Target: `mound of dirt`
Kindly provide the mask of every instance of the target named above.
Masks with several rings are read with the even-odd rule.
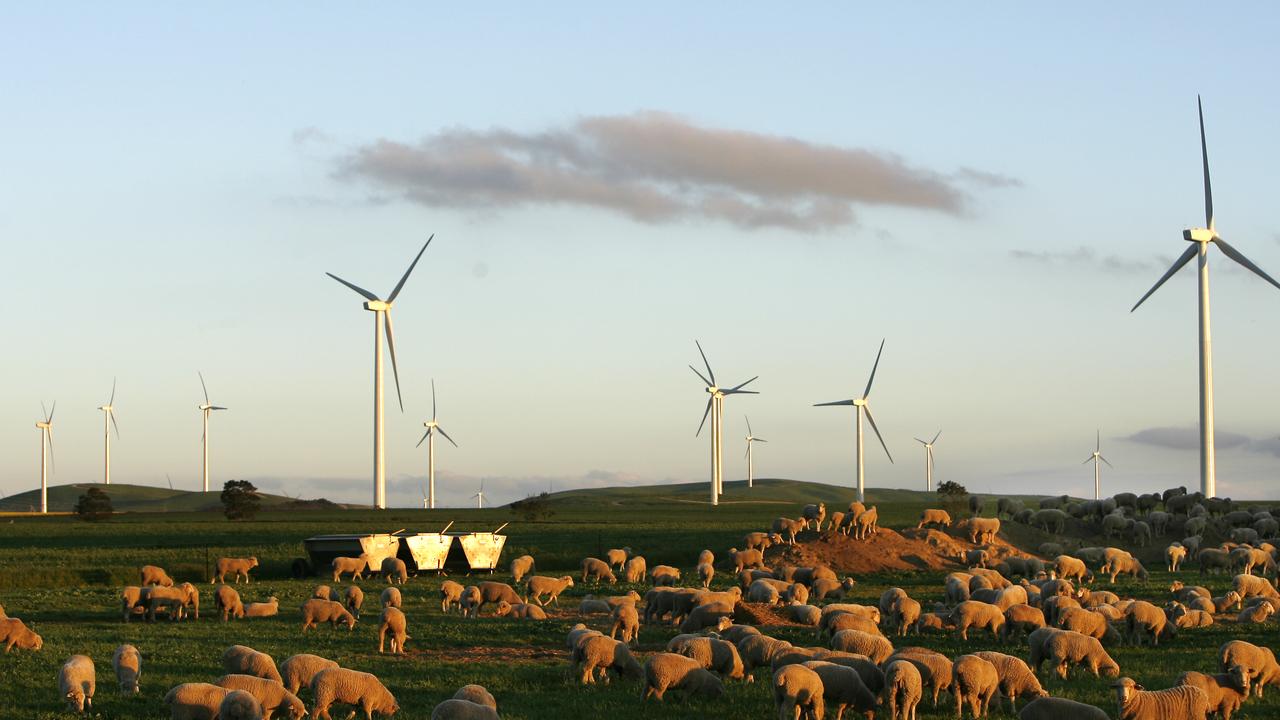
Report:
[[[772,546],[766,553],[766,561],[772,568],[786,565],[803,566],[826,565],[838,573],[862,574],[889,571],[960,569],[964,567],[964,556],[967,551],[981,547],[989,552],[992,564],[1010,556],[1028,557],[1025,553],[998,536],[992,544],[976,545],[964,538],[938,530],[909,528],[898,531],[882,527],[870,540],[861,541],[841,535],[820,536],[811,530],[801,533],[795,546]]]
[[[798,624],[779,615],[774,608],[766,604],[737,602],[734,607],[733,621],[737,624],[746,624],[758,626],[799,626]]]

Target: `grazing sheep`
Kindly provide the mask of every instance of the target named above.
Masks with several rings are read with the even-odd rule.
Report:
[[[1084,582],[1092,578],[1092,573],[1082,559],[1066,555],[1061,555],[1054,559],[1054,570],[1059,579],[1070,581]]]
[[[1130,678],[1124,677],[1112,685],[1116,690],[1119,720],[1204,720],[1209,708],[1208,698],[1204,691],[1195,686],[1183,685],[1168,689],[1156,691],[1147,691]]]
[[[272,596],[265,602],[253,603],[243,606],[243,616],[247,618],[258,618],[271,617],[278,614],[278,597]]]
[[[439,589],[442,613],[447,613],[456,606],[461,610],[461,602],[464,586],[452,580],[444,580]],[[398,589],[388,588],[383,591],[383,606],[401,607],[401,595]],[[392,602],[387,602],[390,596]]]
[[[1254,576],[1241,574],[1233,578],[1233,590],[1239,594],[1242,599],[1246,599],[1257,596],[1271,598],[1280,598],[1280,595],[1267,579]]]
[[[976,655],[969,654],[956,658],[953,663],[953,677],[952,692],[956,702],[956,717],[962,717],[962,707],[967,703],[974,718],[985,717],[992,697],[997,693],[999,686],[999,673],[992,663]]]
[[[406,563],[401,559],[393,557],[383,558],[380,568],[380,573],[388,584],[398,584],[403,585],[407,583],[408,576]]]
[[[218,586],[214,593],[215,608],[219,611],[223,622],[227,622],[232,617],[239,619],[244,617],[244,607],[237,591],[230,586],[224,584]],[[153,590],[152,595],[153,602],[158,596]]]
[[[263,708],[256,698],[251,694],[242,690],[230,690],[224,697],[219,706],[218,720],[264,720]]]
[[[301,608],[303,619],[302,631],[304,635],[308,629],[317,627],[319,622],[327,622],[333,627],[340,625],[345,625],[349,631],[353,629],[357,621],[346,609],[341,603],[313,598],[304,602]]]
[[[588,579],[592,580],[594,584],[599,584],[600,580],[604,580],[611,584],[615,584],[617,580],[609,565],[604,561],[597,558],[589,557],[583,559],[581,563],[581,581],[585,583]]]
[[[175,583],[163,568],[153,565],[145,565],[140,568],[140,586],[155,585],[165,587],[172,587]]]
[[[1004,611],[1005,622],[1002,627],[1004,640],[1008,641],[1019,633],[1028,635],[1035,630],[1045,626],[1046,622],[1044,613],[1041,609],[1026,605],[1013,605]]]
[[[921,676],[923,685],[931,690],[933,701],[933,707],[937,707],[939,693],[950,691],[953,681],[953,663],[949,658],[935,651],[919,647],[907,647],[899,649],[881,664],[886,667],[898,660],[906,661],[914,665]]]
[[[772,664],[774,658],[781,653],[789,650],[794,646],[789,642],[761,634],[743,636],[736,644],[738,651],[743,663],[745,673],[750,674],[755,667],[768,666]]]
[[[239,645],[234,645],[227,648],[222,655],[222,665],[226,673],[248,675],[278,682],[282,682],[281,676],[272,657],[247,646]]]
[[[1177,572],[1181,564],[1185,559],[1187,555],[1187,548],[1180,543],[1175,542],[1167,547],[1165,553],[1167,568],[1168,572]]]
[[[630,556],[630,548],[624,548],[620,549],[610,549],[605,552],[605,561],[611,567],[621,571]]]
[[[704,589],[709,588],[715,573],[713,565],[709,563],[702,563],[697,566],[697,572],[701,585]]]
[[[1034,700],[1026,705],[1018,715],[1018,720],[1111,720],[1106,712],[1094,706],[1063,698],[1047,697],[1042,697]]]
[[[829,614],[824,618],[820,618],[818,632],[820,638],[825,635],[833,636],[838,633],[845,630],[854,630],[881,637],[883,634],[878,624],[865,617],[843,612]]]
[[[748,549],[739,551],[735,548],[731,548],[729,552],[734,564],[734,572],[738,573],[745,569],[760,569],[764,568],[764,561],[762,551],[754,549]]]
[[[646,559],[640,556],[635,556],[628,560],[625,566],[625,574],[626,582],[631,583],[642,583],[647,573]]]
[[[1109,575],[1109,581],[1114,584],[1116,576],[1127,575],[1146,583],[1149,574],[1138,559],[1123,550],[1108,548],[1108,552],[1101,571]]]
[[[526,581],[526,593],[529,600],[540,606],[546,605],[542,599],[544,595],[548,596],[548,602],[558,605],[558,597],[565,589],[574,585],[574,579],[567,575],[559,578],[554,578],[543,576],[531,576]]]
[[[772,545],[780,542],[781,538],[777,535],[773,533],[761,532],[751,532],[744,535],[744,548],[749,549],[757,549],[762,552]]]
[[[719,625],[723,621],[727,621],[732,617],[734,607],[733,603],[718,601],[699,605],[691,610],[680,625],[681,632],[698,632],[705,628]]]
[[[333,575],[333,582],[337,583],[341,581],[341,574],[350,572],[352,581],[362,579],[364,573],[368,568],[368,560],[367,555],[362,554],[357,557],[336,557],[331,563],[331,568]]]
[[[972,544],[988,544],[993,542],[1000,529],[1000,520],[996,518],[971,517],[962,522],[962,531]]]
[[[358,619],[361,613],[361,609],[364,599],[364,594],[360,587],[352,585],[347,587],[344,593],[343,601],[348,610]]]
[[[233,574],[233,583],[238,584],[240,577],[244,577],[247,585],[250,581],[249,572],[254,568],[258,567],[259,563],[255,555],[247,558],[236,558],[220,557],[215,564],[215,571],[209,584],[224,583],[226,574]]]
[[[819,677],[822,683],[824,701],[827,706],[836,708],[836,720],[843,718],[845,710],[851,708],[854,713],[869,716],[873,715],[879,702],[876,697],[864,683],[860,675],[854,668],[824,660],[802,662],[802,666],[814,671]]]
[[[28,628],[20,619],[14,618],[0,619],[0,642],[5,643],[5,653],[10,652],[15,646],[21,649],[39,651],[44,644],[41,636]]]
[[[699,553],[696,565],[707,564],[714,564],[715,560],[714,553],[709,549],[704,549]]]
[[[149,601],[149,597],[152,587],[127,586],[122,591],[121,598],[122,620],[128,623],[132,615],[140,615],[145,614]]]
[[[141,671],[142,658],[136,647],[130,644],[122,644],[115,651],[113,657],[113,666],[121,695],[136,694],[140,692],[139,682]]]
[[[279,669],[283,685],[290,693],[297,694],[301,688],[310,688],[312,679],[320,672],[327,669],[340,667],[337,662],[312,654],[296,654],[286,659],[280,664]]]
[[[595,670],[600,669],[602,678],[611,669],[620,677],[639,678],[644,676],[643,670],[625,643],[601,635],[585,636],[574,648],[572,656],[575,672],[580,678],[582,684],[595,683]]]
[[[1274,653],[1270,648],[1257,646],[1242,640],[1233,640],[1224,644],[1219,650],[1220,668],[1221,672],[1227,672],[1234,666],[1239,665],[1247,670],[1254,694],[1259,698],[1263,697],[1263,690],[1266,685],[1280,681],[1280,666],[1277,662]]]
[[[971,653],[989,662],[996,668],[999,678],[999,694],[1009,700],[1010,713],[1016,711],[1016,699],[1022,695],[1033,698],[1049,696],[1035,675],[1025,662],[1019,658],[998,652],[984,651]]]
[[[1056,625],[1058,615],[1064,610],[1068,608],[1078,608],[1082,606],[1074,597],[1055,595],[1042,600],[1041,607],[1044,613],[1045,618],[1047,625]]]
[[[620,632],[622,641],[628,644],[638,644],[638,635],[640,627],[639,615],[634,605],[624,605],[617,606],[613,611],[613,623],[608,637],[615,638]]]
[[[1119,634],[1103,614],[1082,608],[1066,608],[1061,611],[1057,618],[1056,627],[1080,633],[1087,636],[1095,638],[1107,644],[1117,644],[1120,639]]]
[[[909,629],[915,626],[921,615],[922,608],[919,602],[909,597],[904,596],[896,599],[888,616],[891,626],[899,637],[905,637]]]
[[[318,720],[332,720],[328,709],[335,703],[357,706],[363,710],[367,720],[372,720],[374,713],[392,717],[400,708],[394,697],[380,681],[372,674],[341,668],[331,668],[320,672],[312,679],[311,688],[314,697],[313,716]]]
[[[493,695],[483,686],[476,684],[469,684],[462,687],[453,695],[453,699],[463,700],[492,709],[496,714],[497,706],[497,702]]]
[[[431,720],[499,720],[498,712],[493,708],[467,700],[458,698],[450,698],[439,703],[432,709]]]
[[[1028,639],[1030,650],[1029,665],[1038,673],[1045,660],[1050,660],[1060,678],[1066,680],[1069,665],[1085,665],[1097,677],[1102,673],[1112,677],[1118,676],[1119,666],[1103,648],[1098,640],[1075,632],[1046,627],[1032,632]]]
[[[1060,543],[1052,542],[1046,542],[1037,547],[1038,553],[1043,556],[1050,557],[1054,557],[1063,554],[1063,548]]]
[[[1152,535],[1151,527],[1146,523],[1141,521],[1137,521],[1127,528],[1130,540],[1140,547],[1144,547],[1150,544]]]
[[[1146,601],[1136,601],[1130,605],[1126,619],[1129,638],[1136,645],[1141,645],[1143,637],[1149,638],[1152,645],[1158,645],[1161,635],[1176,635],[1176,626],[1169,622],[1166,614],[1162,608]]]
[[[986,568],[990,559],[990,554],[986,549],[976,548],[965,551],[963,559],[966,565],[971,568]]]
[[[290,691],[281,683],[243,674],[228,674],[218,679],[214,684],[225,689],[243,691],[252,696],[260,706],[262,720],[270,720],[275,714],[280,713],[291,720],[297,720],[307,714],[304,705],[294,692]]]
[[[504,600],[498,602],[495,614],[496,617],[509,617],[515,619],[547,620],[547,616],[545,610],[539,606],[527,603],[521,603],[511,604]]]
[[[733,624],[721,629],[717,633],[720,638],[736,644],[741,639],[750,635],[760,635],[761,633],[755,626],[742,624]]]
[[[485,604],[505,601],[513,605],[520,604],[524,602],[509,584],[492,581],[484,581],[477,584],[481,599],[480,605],[473,609],[477,612]],[[467,590],[464,589],[464,601]]]
[[[772,684],[776,711],[780,720],[799,720],[803,716],[807,718],[823,718],[825,714],[824,690],[821,677],[813,670],[797,663],[780,668],[774,673]]]
[[[967,640],[967,632],[969,628],[985,629],[989,631],[993,638],[998,638],[1001,633],[1005,619],[1000,607],[973,600],[969,600],[960,603],[952,610],[951,619],[959,631],[962,639]]]
[[[780,594],[777,588],[771,581],[763,580],[756,580],[747,590],[746,598],[747,602],[771,605],[777,605],[780,600]]]
[[[509,567],[513,584],[519,584],[525,576],[534,571],[535,559],[530,555],[523,555],[512,560]]]
[[[923,528],[927,525],[939,525],[945,528],[951,525],[952,520],[949,514],[946,510],[938,509],[924,509],[921,514],[917,529]]]
[[[59,673],[59,690],[71,711],[82,713],[92,709],[92,699],[95,691],[96,681],[96,674],[92,660],[84,655],[72,655],[61,667]]]
[[[802,519],[791,519],[783,517],[779,517],[774,520],[771,527],[772,533],[776,534],[783,538],[790,545],[795,545],[797,535],[807,527],[807,523]]]
[[[162,699],[169,708],[172,720],[214,720],[219,717],[220,708],[223,700],[229,691],[216,685],[205,683],[184,683],[171,688]]]
[[[613,611],[611,607],[606,601],[596,599],[588,594],[580,603],[578,607],[578,614],[582,616],[611,614]]]
[[[1059,509],[1043,509],[1035,511],[1031,516],[1029,524],[1035,527],[1040,527],[1047,532],[1058,535],[1062,534],[1065,529],[1068,516],[1065,512]]]
[[[1208,701],[1208,712],[1220,714],[1224,720],[1230,720],[1232,713],[1238,711],[1244,701],[1248,699],[1250,681],[1246,670],[1239,666],[1234,666],[1229,673],[1211,675],[1192,671],[1182,673],[1175,682],[1175,686],[1191,686],[1200,688],[1205,694]]]
[[[1229,552],[1218,548],[1202,548],[1196,556],[1201,575],[1210,574],[1216,571],[1225,572],[1229,570],[1231,564]]]
[[[378,650],[381,655],[384,651],[384,645],[388,632],[391,636],[391,654],[404,654],[404,642],[411,637],[407,635],[407,621],[405,615],[399,608],[387,607],[381,613],[378,635]]]
[[[677,690],[688,696],[699,695],[718,699],[724,692],[722,680],[703,667],[698,661],[680,654],[667,652],[654,654],[647,659],[643,669],[645,684],[642,699],[647,701],[651,696],[662,702],[667,690]]]
[[[328,600],[339,601],[340,597],[337,592],[328,585],[322,585],[317,585],[313,592],[311,597]]]
[[[744,671],[744,665],[735,645],[728,641],[716,638],[704,637],[695,637],[683,643],[677,652],[698,662],[700,666],[718,675],[725,680],[731,679],[753,681]]]
[[[883,695],[888,701],[890,713],[890,720],[916,720],[916,708],[923,696],[923,685],[920,671],[911,662],[904,660],[896,660],[888,664],[884,670],[885,684]]]
[[[1172,515],[1159,511],[1151,511],[1147,517],[1147,521],[1154,535],[1159,536],[1167,535],[1167,531],[1172,521]]]
[[[185,609],[192,600],[190,592],[181,586],[177,587],[153,586],[147,594],[147,607],[146,616],[148,621],[154,621],[156,612],[162,610],[169,614],[170,619],[174,621],[183,619]]]

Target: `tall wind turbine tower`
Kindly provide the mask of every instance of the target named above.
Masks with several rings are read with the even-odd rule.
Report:
[[[1132,313],[1164,283],[1193,258],[1198,257],[1199,329],[1199,360],[1201,471],[1201,492],[1208,498],[1216,495],[1212,354],[1210,330],[1209,277],[1208,252],[1210,243],[1216,244],[1225,255],[1279,289],[1280,284],[1220,237],[1216,231],[1204,126],[1202,105],[1198,96],[1198,103],[1205,203],[1206,227],[1183,230],[1183,239],[1191,244],[1155,284],[1132,308]]]
[[[52,426],[53,415],[56,410],[56,400],[52,408],[45,413],[44,420],[35,422],[35,426],[41,431],[41,451],[40,474],[41,485],[40,502],[40,512],[46,515],[48,511],[47,498],[47,478],[48,470],[52,469],[53,461]]]
[[[119,437],[118,427],[114,414],[114,399],[116,388],[116,382],[114,378],[111,395],[108,403],[98,409],[104,412],[104,484],[110,485],[111,481],[110,469],[111,465],[110,443],[111,430],[114,426],[117,437]]]
[[[202,416],[203,427],[202,438],[202,492],[209,492],[209,420],[211,412],[227,410],[227,407],[212,405],[202,373],[198,373],[201,382],[205,400],[204,404],[199,406]]]
[[[869,379],[862,397],[850,399],[816,404],[813,407],[830,406],[852,406],[856,408],[855,418],[856,440],[857,484],[857,499],[860,503],[865,500],[863,421],[864,415],[874,431],[891,463],[893,459],[875,423],[868,404],[869,395],[884,345],[883,339]]]
[[[423,423],[427,429],[417,445],[420,447],[425,440],[428,444],[428,490],[424,498],[424,509],[435,509],[434,449],[434,437],[437,432],[457,448],[457,444],[443,429],[437,421],[436,398],[434,380],[432,380],[432,419]]]
[[[483,509],[484,495],[483,486],[483,482],[482,480],[479,491],[471,497],[477,500],[477,509]]]
[[[736,394],[759,394],[754,391],[748,391],[740,389],[758,378],[757,376],[730,388],[721,388],[716,385],[714,374],[698,341],[695,341],[707,371],[706,377],[690,364],[689,368],[707,385],[705,389],[709,396],[704,415],[695,436],[699,436],[702,429],[705,425],[708,415],[712,415],[712,452],[710,493],[711,505],[716,506],[722,490],[723,473],[722,468],[722,432],[723,400],[726,396]]]
[[[383,327],[385,323],[385,331],[400,408],[403,413],[403,403],[400,390],[394,345],[393,324],[391,318],[391,308],[417,263],[433,239],[433,234],[426,242],[386,300],[382,300],[374,294],[331,273],[325,274],[351,289],[366,299],[363,308],[374,313],[375,324],[374,363],[374,410],[373,505],[379,509],[386,509],[385,489],[385,458],[383,384]]]
[[[934,461],[933,450],[934,445],[940,436],[940,429],[931,441],[926,441],[916,437],[915,440],[924,446],[926,457],[926,492],[932,492],[933,488]]]
[[[749,488],[753,487],[753,444],[757,442],[768,442],[765,439],[756,437],[754,435],[749,422],[749,418],[744,415],[748,429],[748,434],[745,439],[747,444],[746,457],[748,468],[748,472],[747,476]]]
[[[1100,429],[1097,433],[1095,451],[1082,464],[1087,464],[1092,461],[1094,464],[1094,482],[1095,500],[1101,499],[1100,486],[1100,466],[1099,461],[1106,464],[1114,469],[1110,462],[1103,457],[1100,451]]]

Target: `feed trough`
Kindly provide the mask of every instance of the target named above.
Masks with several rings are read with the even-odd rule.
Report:
[[[505,523],[493,532],[452,533],[455,541],[446,559],[446,567],[464,567],[470,570],[484,570],[493,571],[497,565],[507,536],[498,534],[506,525]]]
[[[452,522],[441,531],[436,533],[424,532],[403,532],[397,533],[401,540],[398,555],[405,563],[410,572],[435,571],[443,570],[451,547],[455,537],[446,533]]]
[[[404,561],[410,573],[432,571],[493,571],[497,566],[507,537],[500,534],[506,523],[491,532],[450,532],[451,522],[439,532],[420,532],[401,530],[390,533],[382,533],[314,536],[303,541],[308,557],[295,559],[293,569],[294,575],[299,578],[327,572],[334,558],[367,556],[367,573],[379,573],[383,559],[397,557]]]
[[[342,534],[314,536],[303,541],[312,572],[326,572],[335,557],[357,557],[364,553],[367,559],[367,572],[374,573],[380,571],[382,561],[387,558],[396,556],[401,546],[400,538],[391,533],[376,533],[372,534]]]

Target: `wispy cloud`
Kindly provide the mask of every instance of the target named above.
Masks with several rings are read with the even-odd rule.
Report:
[[[611,211],[648,224],[699,218],[723,221],[742,228],[780,227],[803,231],[826,230],[854,225],[856,205],[886,205],[958,215],[965,211],[971,189],[1019,186],[1017,179],[968,167],[949,174],[915,166],[892,153],[813,143],[789,137],[698,126],[681,117],[654,111],[629,115],[585,117],[568,126],[528,134],[505,130],[447,129],[411,144],[383,138],[359,147],[338,159],[337,178],[366,181],[378,188],[426,206],[481,211],[536,205],[578,205]]]
[[[1122,257],[1114,254],[1102,255],[1092,248],[1081,246],[1072,250],[1060,251],[1044,251],[1012,250],[1008,253],[1015,260],[1051,266],[1069,266],[1097,268],[1110,272],[1122,274],[1151,272],[1164,269],[1168,263],[1161,265],[1157,259],[1143,260]]]
[[[1187,450],[1198,450],[1200,442],[1199,427],[1157,427],[1142,429],[1122,439],[1135,443],[1172,449]],[[1231,432],[1215,430],[1215,448],[1226,449],[1251,446],[1252,441],[1248,436]]]

